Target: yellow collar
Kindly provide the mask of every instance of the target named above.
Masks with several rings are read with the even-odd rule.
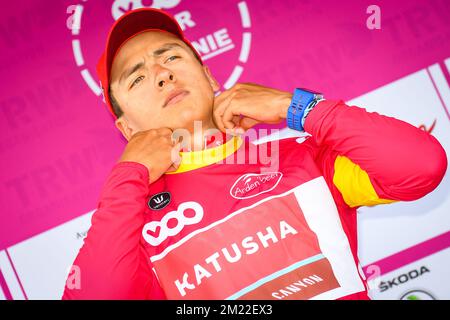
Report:
[[[235,152],[241,145],[243,141],[241,137],[235,136],[224,144],[219,146],[198,151],[186,152],[180,152],[181,158],[181,163],[177,170],[173,172],[169,172],[165,174],[175,174],[189,171],[201,168],[218,162],[224,159]]]

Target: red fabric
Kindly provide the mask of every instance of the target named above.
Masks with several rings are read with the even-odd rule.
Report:
[[[166,294],[152,270],[153,266],[149,257],[159,254],[168,247],[200,228],[204,228],[243,207],[247,207],[264,197],[284,192],[318,177],[323,176],[335,201],[342,227],[348,239],[355,264],[358,264],[357,251],[357,240],[356,209],[348,207],[332,181],[334,173],[334,161],[338,155],[344,155],[367,171],[377,193],[382,198],[400,200],[415,200],[432,191],[443,178],[447,165],[445,152],[436,139],[429,134],[402,121],[374,113],[369,113],[359,107],[348,107],[341,101],[326,100],[319,103],[309,114],[304,128],[312,136],[300,145],[293,139],[281,140],[279,146],[280,171],[283,175],[283,182],[271,191],[250,199],[240,200],[230,199],[229,189],[236,177],[249,172],[259,172],[263,165],[260,158],[255,164],[246,159],[246,164],[234,165],[215,164],[182,174],[166,175],[150,185],[148,183],[148,171],[143,165],[130,162],[117,164],[113,169],[103,189],[97,211],[93,215],[92,224],[84,243],[74,263],[81,270],[81,289],[65,288],[63,299],[164,299]],[[178,204],[193,200],[201,203],[205,213],[201,223],[187,226],[176,236],[170,237],[157,246],[151,246],[143,240],[142,231],[146,223],[160,220],[165,213],[148,209],[147,204],[149,197],[163,191],[170,191],[173,199],[165,212],[176,209]],[[339,299],[368,299],[367,292],[362,291]],[[205,242],[205,246],[215,245]]]

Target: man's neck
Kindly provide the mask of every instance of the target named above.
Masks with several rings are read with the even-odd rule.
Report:
[[[190,136],[188,137],[183,136],[182,147],[182,151],[186,152],[193,151],[198,151],[218,146],[225,143],[225,142],[232,137],[223,133],[214,125],[213,121],[205,122],[199,121],[195,121],[193,128],[189,132]]]

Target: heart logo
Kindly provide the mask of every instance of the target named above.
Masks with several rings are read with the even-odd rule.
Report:
[[[161,225],[158,223],[151,222],[147,225],[146,232],[147,234],[155,238],[158,238],[160,234],[161,230]]]

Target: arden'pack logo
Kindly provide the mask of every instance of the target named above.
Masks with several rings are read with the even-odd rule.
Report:
[[[230,194],[233,198],[240,199],[246,199],[251,198],[270,191],[274,189],[278,184],[283,176],[281,172],[268,172],[270,173],[254,174],[254,173],[242,175],[233,185],[230,190]]]
[[[94,70],[106,42],[106,37],[110,28],[115,21],[128,11],[144,7],[159,8],[171,14],[177,21],[185,34],[200,55],[203,61],[210,67],[219,83],[223,84],[224,89],[230,89],[240,78],[250,55],[251,42],[252,38],[251,29],[251,18],[246,1],[234,0],[223,2],[186,1],[182,0],[126,0],[100,1],[78,0],[79,4],[70,5],[67,9],[68,16],[66,24],[72,35],[72,49],[75,62],[83,79],[96,96],[102,96],[102,90]]]

